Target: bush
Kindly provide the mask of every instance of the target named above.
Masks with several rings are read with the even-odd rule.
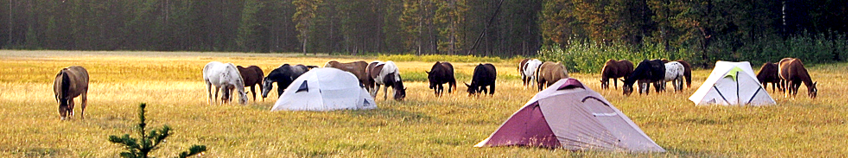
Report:
[[[605,62],[610,59],[618,60],[623,59],[629,60],[636,65],[643,60],[648,59],[660,59],[662,58],[674,60],[681,59],[690,61],[694,55],[685,51],[685,50],[674,53],[667,51],[663,44],[643,43],[640,47],[636,47],[625,44],[615,43],[604,45],[591,41],[572,41],[573,45],[563,48],[557,46],[547,47],[540,50],[537,56],[540,60],[547,61],[560,62],[564,64],[569,72],[574,72],[595,73],[600,72]]]

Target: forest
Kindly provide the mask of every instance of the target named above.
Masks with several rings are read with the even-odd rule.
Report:
[[[832,46],[845,45],[845,36],[848,26],[848,2],[841,0],[650,0],[23,0],[0,1],[0,49],[104,50],[199,51],[266,52],[288,52],[346,54],[446,54],[490,56],[532,56],[547,48],[565,48],[580,43],[591,43],[597,45],[622,45],[637,50],[646,44],[659,45],[667,52],[687,51],[696,53],[696,57],[707,61],[709,54],[726,54],[748,49],[752,45],[767,47],[768,43],[785,43],[796,38],[813,39],[807,44],[828,43]],[[834,61],[842,61],[837,48],[828,48]],[[753,48],[762,51],[767,48]]]

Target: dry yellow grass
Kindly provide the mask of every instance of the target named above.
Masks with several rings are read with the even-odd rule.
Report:
[[[842,94],[848,91],[845,81],[848,63],[821,65],[810,68],[815,80],[819,82],[819,99],[806,99],[806,89],[802,87],[798,98],[788,99],[777,93],[770,93],[778,102],[778,106],[760,107],[733,107],[713,106],[697,107],[687,100],[709,73],[709,69],[694,71],[693,87],[679,93],[669,93],[624,97],[619,90],[600,90],[597,74],[570,74],[600,93],[626,114],[660,145],[670,152],[664,153],[634,154],[613,152],[579,152],[521,147],[475,148],[471,146],[484,139],[515,111],[535,94],[535,90],[523,90],[512,62],[495,63],[499,76],[495,97],[468,98],[461,84],[458,91],[437,99],[425,82],[408,82],[408,96],[405,102],[387,101],[378,96],[378,110],[317,112],[268,112],[277,96],[271,93],[268,100],[247,105],[207,105],[205,88],[201,75],[202,66],[211,61],[231,62],[242,65],[259,65],[266,73],[283,63],[301,63],[322,66],[328,60],[376,60],[351,57],[302,57],[286,54],[205,53],[183,52],[89,52],[67,51],[0,51],[0,157],[114,157],[123,149],[107,141],[108,136],[132,132],[138,103],[148,102],[148,119],[153,127],[169,124],[176,132],[161,149],[152,154],[162,157],[170,157],[192,144],[201,144],[210,147],[203,157],[293,157],[316,156],[339,157],[485,157],[646,156],[674,157],[681,156],[715,157],[736,156],[773,157],[831,157],[848,155],[847,142],[843,140],[848,134],[846,100]],[[53,76],[61,67],[80,65],[86,67],[91,75],[87,120],[60,121],[51,89]],[[431,62],[398,62],[402,74],[417,75],[430,68]],[[468,82],[475,63],[454,63],[460,80]]]

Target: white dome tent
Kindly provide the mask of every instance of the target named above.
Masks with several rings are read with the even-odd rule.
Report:
[[[749,105],[753,106],[772,105],[777,104],[774,100],[762,86],[756,76],[748,61],[738,62],[718,61],[710,75],[694,94],[688,98],[697,105],[709,105],[713,104],[726,105],[741,105],[745,106]]]
[[[353,74],[334,68],[316,68],[305,73],[293,81],[286,89],[274,105],[271,111],[287,110],[290,111],[320,111],[343,110],[375,109],[377,106],[373,99],[366,90],[361,87],[359,81]]]

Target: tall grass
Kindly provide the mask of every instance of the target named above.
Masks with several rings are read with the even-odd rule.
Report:
[[[493,62],[498,69],[497,91],[494,96],[468,97],[461,84],[457,90],[438,99],[425,81],[409,81],[406,101],[383,100],[381,91],[376,99],[379,109],[359,111],[303,112],[269,112],[277,97],[272,93],[266,101],[251,102],[244,106],[236,104],[210,105],[206,104],[206,89],[200,73],[204,64],[210,61],[232,62],[241,65],[257,65],[267,72],[283,63],[297,63],[321,65],[328,60],[369,60],[357,58],[344,58],[277,56],[270,57],[263,54],[185,53],[180,55],[158,52],[130,52],[0,51],[0,135],[0,157],[116,157],[121,151],[119,147],[108,142],[107,135],[132,132],[137,109],[133,104],[148,102],[149,126],[158,127],[167,124],[178,130],[155,155],[171,158],[191,144],[205,144],[209,149],[202,157],[836,157],[848,154],[848,143],[839,138],[848,137],[848,112],[843,94],[848,91],[848,83],[843,82],[848,63],[822,64],[808,68],[819,85],[818,99],[807,98],[803,88],[797,98],[784,98],[780,93],[768,92],[778,101],[776,106],[756,107],[693,106],[687,99],[708,75],[709,70],[696,70],[693,74],[693,87],[677,93],[669,92],[647,96],[622,96],[620,89],[601,90],[596,73],[575,73],[569,74],[602,95],[636,123],[650,137],[669,152],[665,153],[638,153],[564,150],[521,147],[473,148],[474,144],[486,138],[535,94],[535,90],[525,90],[517,78],[514,61]],[[69,65],[83,65],[92,74],[85,120],[60,121],[51,89],[53,77],[59,69]],[[429,69],[433,62],[411,61],[398,61],[403,76]],[[470,74],[478,62],[454,62],[459,82],[470,81]]]

